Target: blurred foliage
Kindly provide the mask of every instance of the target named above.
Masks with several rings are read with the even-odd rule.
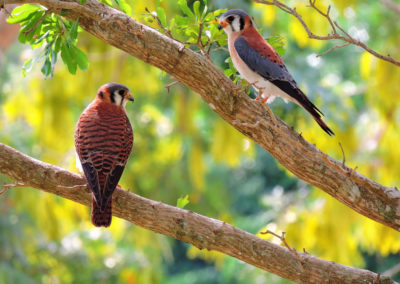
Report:
[[[173,81],[168,75],[104,43],[74,26],[75,22],[65,23],[70,33],[48,35],[38,43],[33,38],[24,40],[37,48],[15,43],[0,60],[0,141],[41,160],[75,171],[73,132],[78,116],[94,97],[98,87],[106,82],[117,81],[128,86],[137,100],[126,107],[135,132],[134,150],[120,183],[124,187],[148,198],[179,206],[229,223],[255,234],[266,229],[279,233],[285,230],[289,245],[326,259],[383,273],[400,261],[400,236],[397,232],[359,215],[320,190],[312,188],[289,173],[267,153],[218,117],[198,96],[182,85],[174,85],[169,92],[163,87]],[[342,143],[348,165],[380,183],[389,186],[399,185],[400,159],[399,132],[400,114],[398,88],[400,69],[352,46],[336,50],[319,58],[315,56],[338,43],[308,40],[296,19],[274,7],[242,1],[231,2],[220,0],[206,2],[190,1],[125,1],[107,2],[148,24],[155,14],[172,34],[198,52],[199,22],[205,22],[200,39],[204,46],[211,43],[211,59],[236,81],[241,78],[235,74],[226,49],[219,47],[214,41],[226,45],[226,37],[217,31],[210,15],[218,9],[242,8],[250,12],[263,36],[282,48],[287,66],[301,87],[325,114],[327,123],[337,134],[329,138],[308,115],[296,105],[277,100],[271,106],[273,111],[323,151],[340,160],[342,155],[338,142]],[[201,251],[187,244],[146,230],[114,217],[111,229],[97,229],[90,224],[89,208],[61,198],[28,188],[15,188],[0,197],[0,283],[286,283],[290,282],[214,251]],[[333,4],[332,13],[344,28],[384,54],[400,57],[398,16],[376,1],[319,0],[316,4],[323,9]],[[76,75],[70,75],[71,67],[55,62],[52,52],[46,55],[49,43],[59,37],[65,45],[69,39],[88,56],[87,72],[75,67]],[[298,10],[314,32],[321,35],[329,32],[327,23],[301,0],[287,2],[298,6]],[[25,69],[33,69],[21,78],[21,66],[32,57],[50,61],[54,75],[44,80],[39,67],[25,63]],[[61,19],[49,13],[42,23],[38,36],[49,26]],[[32,18],[18,21],[24,28]],[[37,13],[45,13],[42,8],[29,7]],[[0,183],[12,182],[1,175]],[[166,31],[153,21],[152,27]],[[192,27],[187,29],[179,28],[182,23]],[[70,36],[71,30],[79,32],[79,43],[74,31]],[[258,236],[271,239],[270,234]]]

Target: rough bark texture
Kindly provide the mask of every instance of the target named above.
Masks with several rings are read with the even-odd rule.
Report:
[[[292,252],[286,248],[264,240],[221,221],[206,217],[187,210],[181,209],[141,197],[125,190],[117,189],[113,196],[113,215],[155,232],[166,235],[191,244],[201,249],[216,250],[239,259],[245,262],[299,283],[396,283],[388,277],[381,277],[374,273],[369,271],[351,267],[320,259],[306,253],[299,253],[302,261]],[[87,206],[91,205],[91,196],[84,177],[61,168],[42,162],[23,154],[12,148],[0,143],[0,173],[5,175],[26,186],[37,188],[77,202]],[[380,282],[376,281],[380,278]]]
[[[68,9],[67,16],[72,19],[79,17],[79,25],[90,33],[108,43],[136,57],[169,73],[199,94],[215,112],[239,131],[260,145],[272,155],[286,168],[301,179],[321,189],[359,213],[396,230],[400,232],[400,193],[397,189],[383,186],[369,179],[319,150],[277,117],[272,117],[270,112],[258,102],[251,99],[243,92],[210,61],[206,58],[186,48],[182,44],[163,35],[151,28],[139,23],[123,13],[94,0],[87,0],[84,5],[71,1],[45,0],[7,0],[7,3],[39,3],[48,8],[52,8],[60,13],[62,9]]]

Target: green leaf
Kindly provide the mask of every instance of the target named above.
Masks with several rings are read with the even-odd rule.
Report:
[[[7,22],[13,24],[22,22],[27,20],[32,16],[30,15],[38,11],[43,11],[43,10],[40,6],[29,4],[25,4],[23,5],[15,8],[12,12],[10,16],[7,20]]]
[[[175,19],[177,26],[179,26],[181,28],[186,28],[186,26],[192,21],[187,17],[183,17],[179,15],[178,15],[173,19]]]
[[[68,40],[73,43],[77,39],[78,33],[79,19],[76,19],[72,24],[69,32],[69,36]]]
[[[34,60],[31,58],[26,61],[25,62],[22,68],[22,76],[25,77],[27,72],[31,72],[30,71],[32,68]]]
[[[207,14],[208,9],[207,5],[207,1],[203,1],[205,5],[203,10],[202,15],[201,17],[204,18]]]
[[[52,68],[51,62],[49,58],[50,57],[47,57],[43,65],[42,66],[41,71],[45,76],[46,77],[50,76],[51,74],[52,76],[52,70],[51,66]]]
[[[62,38],[61,37],[57,37],[57,38],[54,44],[54,48],[55,52],[59,53],[58,52],[60,51],[62,42]]]
[[[31,42],[32,39],[34,35],[37,30],[40,30],[41,26],[42,25],[38,25],[36,28],[35,26],[40,19],[41,19],[45,12],[43,11],[39,11],[41,12],[36,12],[32,14],[31,18],[29,20],[21,29],[19,33],[19,41],[22,43]],[[31,29],[35,27],[35,28],[36,29],[32,30]]]
[[[131,13],[131,8],[129,4],[124,0],[115,0],[116,3],[121,9],[124,13],[130,15]]]
[[[208,13],[204,19],[206,21],[211,21],[215,19],[217,17],[223,13],[227,11],[227,9],[219,9],[212,12],[213,13]]]
[[[167,26],[166,15],[164,9],[162,7],[157,7],[156,9],[158,19],[159,18],[162,25],[162,26],[166,27]]]
[[[77,47],[73,45],[70,48],[71,54],[75,60],[80,69],[86,71],[88,67],[89,63],[87,55],[81,50]]]
[[[195,1],[193,4],[193,10],[196,17],[199,22],[201,18],[201,17],[199,9],[200,5],[200,1]]]
[[[285,40],[285,38],[281,36],[272,36],[267,38],[266,37],[267,42],[274,48],[279,55],[279,56],[283,56],[286,50],[285,45],[286,45]]]
[[[70,73],[72,74],[76,74],[77,64],[74,60],[71,54],[70,50],[70,46],[67,46],[69,45],[65,43],[61,45],[61,57],[63,61],[67,66]]]
[[[53,69],[56,63],[58,55],[57,54],[57,53],[53,47],[51,50],[51,65],[52,69]]]
[[[187,1],[185,0],[179,0],[178,3],[179,6],[182,12],[190,18],[193,19],[194,17],[193,13],[192,12],[189,7],[188,8]]]
[[[188,195],[186,195],[186,196],[178,198],[177,203],[177,207],[183,209],[189,202]]]

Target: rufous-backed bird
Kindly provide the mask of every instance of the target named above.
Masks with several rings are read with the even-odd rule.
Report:
[[[92,192],[92,203],[91,220],[94,226],[98,227],[102,226],[106,227],[110,226],[112,217],[112,195],[120,179],[132,149],[133,141],[133,131],[125,109],[126,101],[135,101],[129,90],[126,86],[115,83],[109,83],[100,87],[94,100],[84,111],[81,115],[78,121],[75,132],[75,144],[77,155],[81,164],[85,177]]]
[[[307,97],[299,88],[296,82],[288,71],[283,61],[273,48],[260,34],[255,28],[249,15],[243,11],[238,9],[234,9],[226,12],[219,17],[219,29],[224,29],[228,36],[228,45],[230,56],[235,67],[242,76],[253,86],[258,90],[258,98],[261,98],[266,103],[272,102],[275,97],[278,96],[295,103],[307,110],[323,130],[330,135],[334,135],[333,131],[324,122],[321,117],[322,113]]]

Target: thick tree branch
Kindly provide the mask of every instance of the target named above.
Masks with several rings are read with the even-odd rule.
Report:
[[[54,0],[6,0],[13,3],[23,3],[32,2],[39,3],[50,9],[61,8],[70,9],[66,16],[72,19],[79,17],[79,25],[92,34],[110,44],[140,59],[165,71],[199,94],[202,98],[216,113],[242,133],[260,145],[271,154],[285,167],[301,179],[320,188],[359,213],[399,231],[400,227],[400,192],[395,188],[386,187],[374,182],[338,161],[323,153],[305,140],[295,131],[270,112],[260,103],[249,98],[246,93],[242,91],[219,69],[206,58],[186,48],[181,44],[138,22],[118,11],[94,0],[87,0],[83,6],[77,3]]]
[[[181,209],[141,197],[132,193],[117,188],[113,196],[113,215],[124,219],[137,225],[161,234],[166,235],[191,244],[201,249],[216,250],[258,267],[299,283],[375,283],[379,275],[369,271],[350,267],[317,258],[307,253],[295,253],[283,247],[264,240],[221,221],[206,217],[187,210]],[[25,155],[10,147],[0,143],[0,173],[5,175],[24,185],[36,188],[77,202],[87,206],[91,204],[90,190],[86,187],[86,180],[81,176],[58,167],[48,164]],[[396,283],[388,277],[380,277],[380,283]]]
[[[292,8],[281,2],[276,0],[253,0],[254,2],[263,4],[268,5],[273,5],[279,8],[285,12],[292,15],[297,18],[307,33],[309,38],[320,40],[329,40],[336,39],[341,40],[347,43],[347,44],[336,45],[336,46],[321,54],[322,55],[326,54],[334,49],[343,47],[352,44],[360,47],[370,53],[376,57],[389,62],[395,65],[400,66],[400,61],[393,58],[389,55],[384,55],[377,52],[371,48],[363,42],[351,36],[335,21],[331,19],[330,12],[330,6],[328,7],[327,12],[324,12],[314,5],[316,0],[309,0],[310,6],[311,7],[320,14],[327,19],[331,27],[331,33],[325,36],[320,36],[313,33],[307,25],[300,14],[297,12],[296,8]],[[397,5],[389,0],[381,0],[381,2],[388,6],[391,5],[393,10],[397,13],[397,11],[393,5]]]

